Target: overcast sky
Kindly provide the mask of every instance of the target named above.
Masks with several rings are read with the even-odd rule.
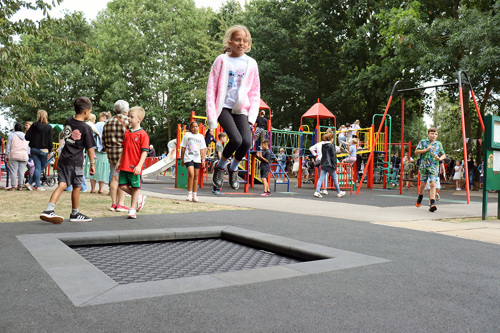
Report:
[[[94,19],[99,11],[105,8],[108,1],[110,0],[90,0],[86,1],[78,0],[64,0],[61,4],[53,9],[50,14],[55,17],[62,17],[62,10],[76,11],[80,11],[84,12],[86,18],[90,20]],[[195,0],[196,7],[210,7],[217,10],[226,0]],[[28,17],[34,20],[42,19],[42,14],[26,10],[20,10],[13,19],[19,19]],[[239,0],[243,7],[245,0]],[[46,0],[44,1],[48,3],[50,1]]]

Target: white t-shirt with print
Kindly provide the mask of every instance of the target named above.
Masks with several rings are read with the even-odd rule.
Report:
[[[229,77],[227,91],[226,96],[223,107],[226,108],[233,109],[238,100],[238,92],[241,85],[242,80],[245,75],[248,63],[248,56],[244,54],[240,57],[228,57],[228,63]]]
[[[203,134],[194,134],[191,132],[186,132],[180,144],[181,148],[185,148],[184,162],[190,162],[201,163],[201,157],[200,150],[206,148],[206,145]]]

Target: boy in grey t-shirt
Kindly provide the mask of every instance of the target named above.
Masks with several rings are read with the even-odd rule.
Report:
[[[215,166],[220,158],[221,160],[223,149],[224,151],[224,145],[227,140],[227,134],[223,132],[222,132],[218,134],[218,140],[215,147],[214,158],[212,165]],[[220,193],[220,188],[219,188],[214,185],[213,188],[212,193],[215,195],[224,195],[221,191]]]

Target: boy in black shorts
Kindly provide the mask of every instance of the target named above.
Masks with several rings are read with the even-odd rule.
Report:
[[[94,146],[96,146],[91,127],[85,123],[92,111],[92,103],[87,97],[79,97],[74,102],[75,116],[66,120],[63,134],[64,146],[60,155],[58,163],[58,177],[59,183],[57,188],[52,194],[46,210],[41,213],[40,218],[41,220],[55,224],[61,224],[65,219],[54,212],[56,203],[65,189],[70,185],[73,185],[72,196],[72,210],[70,217],[70,222],[89,222],[93,219],[79,212],[79,196],[83,178],[84,149],[86,149],[90,160],[90,168],[89,172],[92,176],[95,170],[94,153]]]
[[[260,166],[261,177],[264,188],[264,193],[261,194],[261,196],[270,196],[270,188],[268,180],[268,176],[270,171],[271,152],[269,148],[269,141],[266,139],[261,142],[262,151],[257,152],[256,157],[261,161]]]

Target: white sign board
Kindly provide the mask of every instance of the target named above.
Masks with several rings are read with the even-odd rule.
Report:
[[[494,121],[494,128],[493,130],[494,134],[494,138],[493,136],[494,143],[500,143],[500,121]]]

